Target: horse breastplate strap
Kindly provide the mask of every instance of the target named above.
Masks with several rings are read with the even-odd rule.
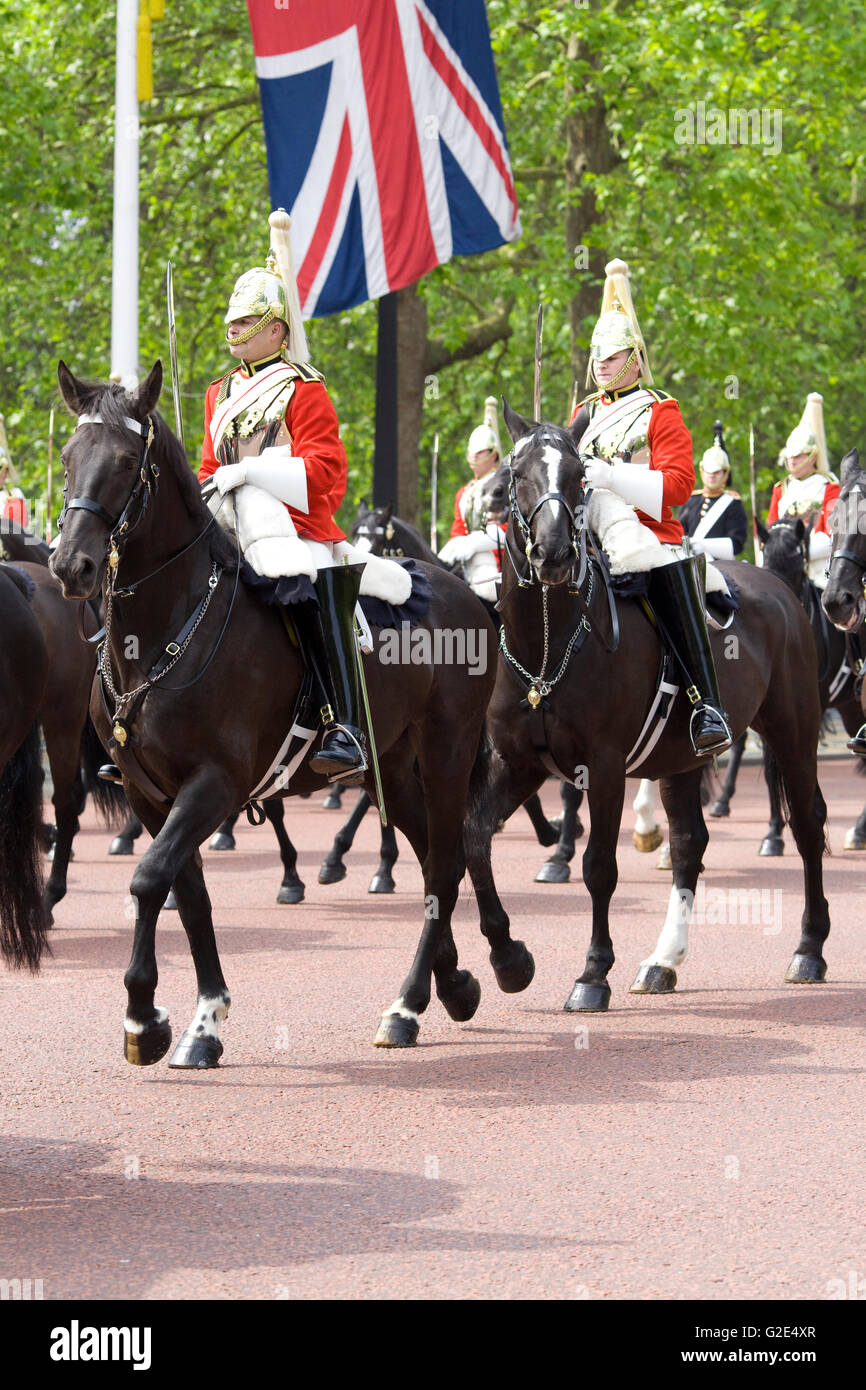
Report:
[[[632,464],[648,466],[650,457],[648,437],[652,406],[651,402],[638,402],[632,409],[624,410],[622,402],[614,402],[608,406],[595,405],[588,433],[592,435],[587,448],[581,440],[581,454],[588,457],[598,457],[609,462],[616,458],[627,458]]]

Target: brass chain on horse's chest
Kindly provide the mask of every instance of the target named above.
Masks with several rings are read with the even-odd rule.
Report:
[[[208,591],[195,622],[181,644],[175,644],[177,650],[170,653],[171,659],[158,675],[148,678],[132,691],[126,693],[118,692],[113,681],[108,650],[113,609],[114,582],[109,585],[105,619],[105,637],[100,651],[99,668],[103,681],[115,704],[112,733],[121,747],[127,742],[128,732],[121,716],[124,708],[168,674],[182,657],[207,611],[219,580],[219,565],[214,561],[208,583]]]
[[[542,663],[539,675],[535,676],[525,669],[509,651],[506,643],[504,623],[500,630],[500,649],[508,662],[520,673],[529,684],[527,699],[532,709],[536,709],[543,699],[549,694],[562,678],[566,670],[575,645],[580,635],[591,631],[591,626],[586,617],[582,616],[569,641],[557,673],[548,680],[544,680],[549,653],[548,585],[542,585],[542,605],[544,646]]]

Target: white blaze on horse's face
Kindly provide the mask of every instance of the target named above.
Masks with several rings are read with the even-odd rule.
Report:
[[[545,444],[543,451],[543,458],[547,466],[548,476],[548,484],[547,491],[552,492],[559,491],[559,473],[562,456],[561,452],[551,445]],[[550,506],[553,519],[557,519],[560,511],[560,502],[552,500],[547,504]]]

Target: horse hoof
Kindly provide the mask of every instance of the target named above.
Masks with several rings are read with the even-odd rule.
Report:
[[[419,1024],[416,1018],[408,1018],[398,1014],[383,1015],[374,1042],[374,1047],[403,1048],[416,1045],[419,1030]]]
[[[318,882],[325,885],[340,882],[346,877],[347,871],[344,864],[330,865],[326,863],[320,869],[318,876]]]
[[[292,905],[300,903],[304,900],[305,892],[305,884],[300,883],[287,885],[283,884],[279,889],[276,901],[281,905]]]
[[[514,940],[501,952],[490,951],[490,959],[499,989],[506,993],[517,993],[526,989],[534,978],[535,970],[534,958],[521,940]]]
[[[781,857],[784,853],[784,842],[781,836],[776,836],[768,835],[763,840],[759,849],[759,856],[764,857]]]
[[[177,902],[173,890],[170,890],[166,899],[163,905],[163,910],[178,911]]]
[[[856,826],[849,829],[846,834],[843,847],[845,851],[862,851],[866,850],[866,839],[860,834]]]
[[[799,953],[795,953],[784,978],[786,983],[800,983],[807,984],[824,982],[826,975],[826,963],[822,957],[807,956]]]
[[[208,848],[215,851],[230,851],[236,849],[236,842],[234,836],[220,831],[217,831],[212,837],[209,843]]]
[[[140,1032],[133,1033],[124,1029],[124,1056],[127,1062],[136,1066],[150,1066],[160,1061],[169,1049],[172,1039],[172,1031],[168,1019],[151,1025]]]
[[[134,847],[132,839],[122,835],[118,835],[112,840],[108,850],[109,855],[132,855],[134,852]]]
[[[608,1010],[611,994],[610,986],[606,983],[583,983],[577,980],[564,1006],[564,1012],[604,1012]]]
[[[670,844],[665,844],[661,848],[656,866],[657,870],[671,870],[672,865],[671,860]]]
[[[540,883],[567,883],[570,879],[570,865],[566,862],[552,858],[543,864],[536,875],[534,881]]]
[[[333,810],[341,810],[342,791],[335,787],[329,793],[322,804],[324,809]]]
[[[637,850],[642,853],[651,853],[663,843],[664,836],[660,827],[655,826],[652,830],[644,833],[633,830],[633,842]]]
[[[223,1045],[219,1038],[212,1035],[197,1035],[186,1030],[183,1034],[168,1064],[170,1068],[181,1069],[212,1069],[219,1066],[219,1060],[223,1053]]]
[[[465,1022],[472,1018],[476,1012],[481,998],[481,989],[479,981],[467,970],[458,970],[454,983],[445,996],[437,989],[437,994],[450,1018],[457,1022]]]
[[[667,994],[675,991],[677,980],[676,971],[671,967],[655,964],[645,964],[640,967],[637,975],[628,992],[638,994]]]
[[[368,888],[368,893],[373,894],[389,894],[395,892],[395,883],[390,873],[376,873],[372,879]]]
[[[718,799],[712,806],[709,811],[709,815],[714,818],[724,818],[730,816],[730,807],[728,802]]]

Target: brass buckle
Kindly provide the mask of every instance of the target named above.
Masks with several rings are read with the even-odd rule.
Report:
[[[335,722],[335,717],[333,709],[330,704],[325,704],[320,709],[320,718],[322,723],[326,725]]]
[[[166,646],[165,650],[166,654],[173,656],[178,654],[181,649],[179,645],[176,641],[172,641]]]
[[[696,705],[700,703],[701,697],[697,688],[694,684],[687,688],[686,693],[687,697],[692,705]]]

